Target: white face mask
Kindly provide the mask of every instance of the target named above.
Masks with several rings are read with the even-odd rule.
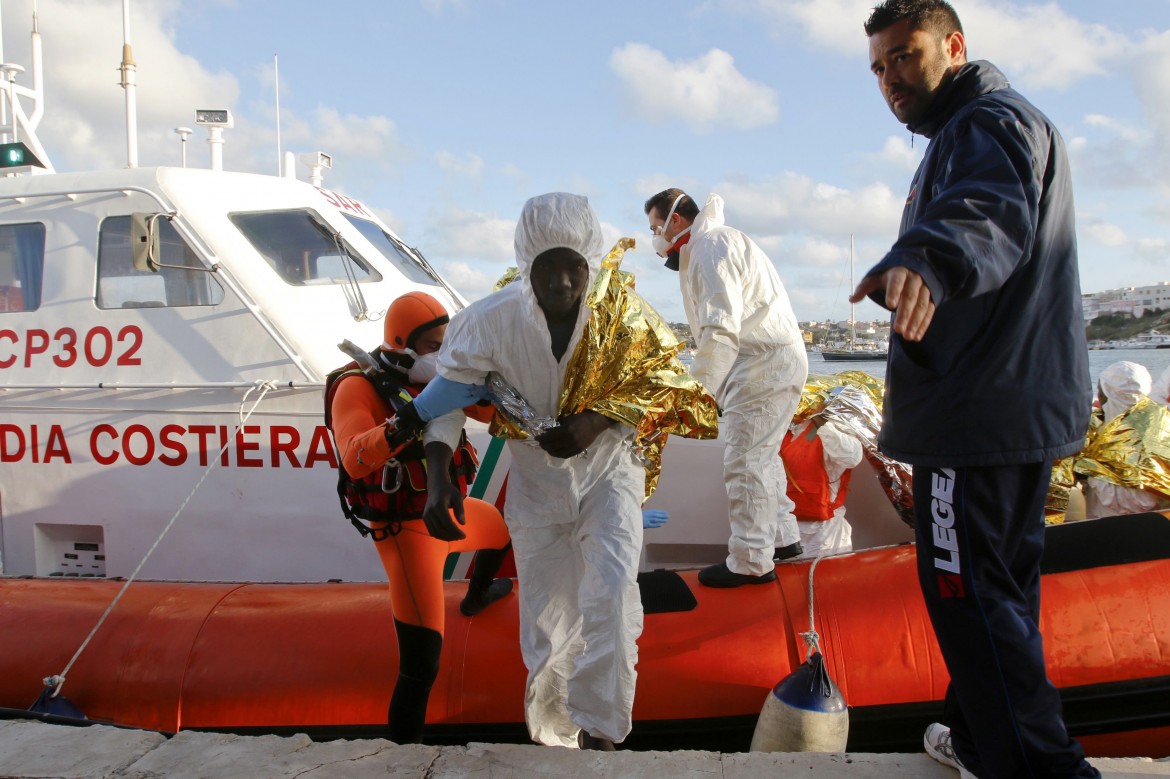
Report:
[[[411,352],[414,357],[414,361],[408,372],[408,379],[411,383],[422,384],[428,383],[437,376],[438,351],[419,356],[415,355]]]
[[[666,257],[672,244],[660,233],[653,235],[652,242],[652,247],[656,254],[662,257]]]
[[[684,195],[680,194],[675,200],[665,218],[663,225],[652,238],[652,247],[656,253],[661,257],[667,257],[670,249],[679,239],[690,231],[690,225],[685,229],[676,235],[673,240],[668,240],[665,234],[671,218],[674,214],[677,206]]]

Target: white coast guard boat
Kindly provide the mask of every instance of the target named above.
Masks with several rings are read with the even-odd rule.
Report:
[[[293,180],[216,171],[144,168],[124,171],[12,178],[0,181],[0,267],[16,278],[21,303],[0,316],[0,370],[2,374],[0,441],[4,571],[19,574],[127,575],[200,480],[204,479],[143,576],[180,579],[309,580],[374,576],[379,568],[357,536],[336,523],[335,454],[321,418],[322,376],[345,359],[335,345],[343,338],[373,346],[381,341],[380,310],[405,290],[425,288],[456,310],[463,301],[358,201]],[[141,213],[152,215],[162,250],[157,271],[135,269],[131,252],[132,222]]]

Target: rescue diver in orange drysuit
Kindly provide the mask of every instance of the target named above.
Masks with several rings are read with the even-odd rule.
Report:
[[[355,369],[337,381],[331,403],[333,431],[344,468],[354,481],[369,486],[370,501],[382,501],[378,506],[364,506],[360,516],[369,521],[378,552],[387,575],[399,650],[399,671],[388,713],[390,739],[400,744],[421,741],[430,690],[438,672],[444,628],[443,567],[449,552],[479,550],[467,593],[459,610],[470,617],[512,590],[511,579],[493,579],[508,551],[510,537],[498,510],[480,501],[471,516],[432,525],[422,517],[428,491],[438,479],[451,479],[465,494],[476,467],[475,452],[461,430],[467,415],[484,420],[492,407],[470,407],[431,421],[423,440],[399,455],[401,487],[390,496],[381,490],[383,466],[390,460],[384,422],[396,412],[378,394],[370,381],[352,379],[363,374]],[[445,334],[449,316],[436,299],[422,292],[411,292],[393,301],[385,317],[385,340],[377,355],[383,369],[402,375],[402,388],[411,398],[434,376],[434,361]]]

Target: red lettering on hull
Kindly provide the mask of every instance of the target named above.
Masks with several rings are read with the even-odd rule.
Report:
[[[106,326],[96,326],[80,334],[72,327],[62,327],[52,333],[41,328],[30,328],[22,333],[12,329],[0,329],[0,369],[33,368],[50,363],[60,368],[86,365],[93,367],[104,367],[112,361],[118,366],[133,367],[142,365],[142,360],[138,353],[144,342],[143,333],[139,325],[125,325],[115,334]]]
[[[176,468],[191,463],[205,468],[217,455],[221,466],[243,468],[283,468],[305,469],[320,466],[336,469],[338,460],[331,436],[323,425],[316,426],[307,442],[296,427],[288,425],[247,425],[238,430],[222,425],[164,425],[157,431],[144,424],[134,423],[121,428],[107,423],[94,425],[85,442],[92,461],[102,466],[119,465],[147,466],[155,463]],[[0,463],[73,464],[74,461],[62,425],[20,425],[0,422]]]
[[[36,424],[26,429],[14,424],[2,423],[0,427],[0,462],[5,463],[20,462],[26,458],[35,463],[47,463],[59,458],[66,463],[72,462],[61,425],[51,425],[43,448],[41,444],[41,429]]]

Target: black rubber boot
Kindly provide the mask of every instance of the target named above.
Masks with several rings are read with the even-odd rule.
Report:
[[[761,575],[754,575],[740,574],[730,571],[725,562],[702,568],[697,577],[700,584],[708,587],[721,588],[733,588],[745,585],[765,584],[776,580],[776,574],[774,570]]]
[[[477,551],[475,559],[473,572],[469,582],[467,594],[460,604],[460,610],[463,615],[468,617],[476,615],[489,605],[512,591],[513,583],[511,579],[494,579],[511,547],[511,543],[499,550],[490,549]]]
[[[776,547],[774,551],[774,562],[778,562],[796,557],[803,554],[803,548],[801,543],[798,541],[783,547]]]

